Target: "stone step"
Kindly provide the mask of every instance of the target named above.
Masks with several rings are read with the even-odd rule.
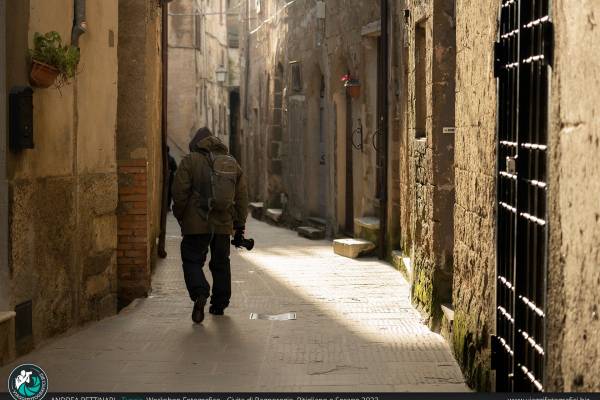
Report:
[[[266,213],[266,217],[273,221],[277,223],[281,220],[283,214],[283,210],[279,209],[267,209]]]
[[[364,255],[369,255],[376,248],[375,244],[369,241],[361,239],[348,238],[346,239],[338,239],[334,240],[333,245],[333,249],[336,254],[346,257],[354,259]]]
[[[260,202],[251,202],[253,203],[249,203],[249,207],[252,217],[258,220],[262,220],[264,216],[264,203]]]
[[[325,219],[317,217],[309,217],[306,221],[308,225],[312,227],[321,229],[326,230],[327,225],[327,221]]]
[[[409,283],[412,283],[412,269],[410,257],[405,256],[402,251],[392,251],[392,258],[395,268],[401,272]]]
[[[325,230],[317,228],[304,226],[302,226],[297,228],[298,235],[312,240],[321,240],[325,238]]]
[[[378,218],[374,217],[361,217],[359,218],[355,218],[354,225],[355,237],[369,241],[375,244],[377,247],[379,243],[379,238],[380,222]]]
[[[15,359],[15,326],[14,324],[15,312],[11,311],[0,311],[0,366],[7,364]]]

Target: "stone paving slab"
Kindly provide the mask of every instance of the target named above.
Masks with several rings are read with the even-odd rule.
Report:
[[[462,375],[442,337],[429,331],[409,301],[409,287],[400,273],[390,266],[375,259],[354,260],[335,255],[329,241],[312,241],[299,237],[294,232],[250,220],[246,232],[258,242],[254,252],[232,250],[232,304],[224,317],[207,316],[203,326],[194,325],[190,318],[192,304],[186,294],[179,254],[180,237],[175,221],[170,217],[167,241],[169,257],[159,261],[153,279],[153,292],[149,298],[138,300],[118,315],[73,331],[51,341],[32,353],[1,369],[0,378],[6,378],[12,368],[21,363],[36,363],[48,373],[50,391],[210,391],[214,392],[249,391],[323,391],[328,392],[467,391]],[[249,320],[250,313],[277,314],[297,312],[297,320],[287,321]]]

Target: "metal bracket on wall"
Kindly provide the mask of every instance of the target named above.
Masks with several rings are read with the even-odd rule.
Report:
[[[378,137],[379,137],[383,135],[383,131],[382,129],[378,129],[373,133],[372,140],[372,144],[373,148],[377,151],[379,151],[378,142]]]
[[[352,144],[355,149],[362,151],[364,147],[363,142],[363,132],[362,123],[361,119],[358,119],[358,126],[352,133]],[[357,144],[354,137],[358,136],[359,140]]]

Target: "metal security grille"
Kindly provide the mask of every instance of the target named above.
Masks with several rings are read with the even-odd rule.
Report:
[[[499,39],[495,48],[495,74],[498,79],[498,108],[497,267],[497,286],[496,334],[493,338],[493,366],[496,371],[497,391],[544,391],[546,280],[547,248],[547,156],[549,81],[552,46],[552,24],[549,17],[550,0],[502,0],[500,11]]]

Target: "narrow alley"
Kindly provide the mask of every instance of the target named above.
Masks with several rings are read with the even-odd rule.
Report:
[[[194,325],[190,318],[191,306],[184,287],[179,250],[180,237],[177,223],[171,217],[168,227],[167,244],[168,258],[159,262],[154,274],[153,289],[149,298],[137,300],[116,316],[92,323],[52,340],[37,350],[3,368],[0,375],[7,376],[11,369],[23,362],[36,363],[47,372],[51,392],[88,391],[92,379],[95,391],[147,392],[152,391],[202,392],[277,391],[343,392],[460,391],[468,390],[446,342],[422,323],[420,314],[410,304],[408,284],[398,272],[385,263],[372,259],[354,260],[334,255],[329,241],[312,242],[299,237],[293,232],[253,220],[249,220],[248,233],[257,240],[257,248],[252,252],[232,251],[233,299],[225,317],[208,316],[203,325]],[[250,313],[278,314],[295,312],[298,320],[284,321],[249,320]]]
[[[161,393],[247,393],[254,400],[282,391],[295,399],[309,393],[380,393],[395,399],[398,392],[434,392],[435,398],[491,393],[600,393],[600,327],[600,72],[598,30],[600,0],[200,0],[0,0],[0,343],[0,400],[43,400],[59,393],[144,393],[158,400]],[[211,293],[200,271],[208,245],[217,256],[205,278],[213,282],[213,304],[204,304]],[[255,238],[254,250],[237,250],[231,243],[247,245]]]

